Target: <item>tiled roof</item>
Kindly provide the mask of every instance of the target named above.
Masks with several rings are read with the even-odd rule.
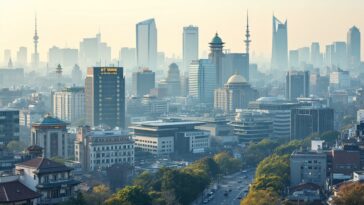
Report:
[[[0,183],[0,203],[11,202],[16,202],[20,201],[33,199],[37,198],[41,196],[39,193],[33,191],[18,181],[12,181],[10,182]]]
[[[57,172],[68,171],[72,170],[72,169],[62,164],[51,160],[47,158],[42,157],[38,157],[31,160],[23,162],[16,165],[30,167],[36,169],[38,173],[44,173]]]
[[[53,117],[49,115],[47,115],[38,122],[34,123],[34,125],[66,125],[67,123],[55,117]]]

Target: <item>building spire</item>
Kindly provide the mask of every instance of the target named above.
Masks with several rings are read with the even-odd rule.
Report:
[[[246,31],[245,38],[246,38],[244,42],[245,42],[246,52],[246,54],[249,54],[249,49],[251,41],[250,38],[249,22],[248,10],[247,13],[247,18],[246,27]]]

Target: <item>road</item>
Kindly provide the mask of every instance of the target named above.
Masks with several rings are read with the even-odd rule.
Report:
[[[199,203],[193,203],[196,204],[221,205],[239,205],[241,199],[238,199],[239,195],[240,196],[244,197],[247,192],[249,189],[249,185],[252,181],[255,173],[255,169],[251,169],[246,173],[239,172],[228,176],[224,176],[220,181],[217,191],[213,194],[212,199],[207,202],[207,203],[203,200],[207,198],[207,194],[210,190],[206,191],[204,199],[199,200]],[[227,196],[224,195],[225,192],[228,192]]]

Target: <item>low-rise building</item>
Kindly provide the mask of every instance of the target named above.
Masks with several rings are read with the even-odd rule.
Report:
[[[109,167],[114,164],[125,164],[134,165],[134,142],[130,137],[127,132],[122,131],[118,130],[108,131],[104,131],[90,130],[89,127],[80,127],[77,132],[76,136],[75,147],[75,157],[76,161],[80,162],[83,170],[88,171],[95,171]]]
[[[173,153],[180,154],[192,153],[205,152],[210,146],[210,133],[195,128],[205,123],[202,122],[184,121],[176,122],[152,121],[148,121],[135,124],[129,128],[134,129],[133,138],[135,141],[135,147],[143,151],[158,155],[165,155]]]
[[[312,183],[318,185],[322,187],[325,185],[326,179],[327,161],[327,157],[326,153],[310,151],[296,151],[291,154],[290,160],[290,177],[291,186],[295,186],[304,183]]]
[[[41,157],[37,157],[37,158],[17,164],[15,168],[16,174],[19,178],[19,182],[23,184],[30,189],[43,195],[38,199],[36,204],[41,205],[59,204],[59,203],[67,201],[71,197],[75,196],[76,191],[76,187],[80,182],[74,179],[71,173],[72,169],[64,165],[48,159]]]

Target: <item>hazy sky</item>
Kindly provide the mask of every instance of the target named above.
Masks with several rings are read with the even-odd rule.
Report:
[[[158,34],[158,50],[166,52],[168,56],[181,56],[182,46],[182,27],[191,24],[199,26],[200,30],[200,53],[208,49],[208,43],[217,31],[230,50],[237,53],[244,49],[243,41],[245,29],[245,20],[246,10],[249,9],[252,40],[251,51],[257,55],[270,55],[271,45],[272,16],[273,12],[280,19],[288,19],[289,50],[308,45],[313,41],[320,41],[322,50],[324,45],[336,41],[346,41],[346,32],[352,25],[356,25],[364,31],[364,0],[358,0],[0,0],[0,56],[2,61],[3,50],[8,48],[12,50],[12,55],[15,59],[17,47],[22,46],[28,47],[28,52],[33,50],[32,38],[34,31],[34,13],[37,12],[40,38],[39,48],[41,53],[41,60],[46,60],[46,53],[51,46],[56,45],[62,47],[78,48],[80,40],[84,37],[94,36],[100,28],[103,40],[112,46],[112,56],[116,58],[119,48],[124,47],[135,47],[135,24],[139,21],[152,17],[156,19]]]

